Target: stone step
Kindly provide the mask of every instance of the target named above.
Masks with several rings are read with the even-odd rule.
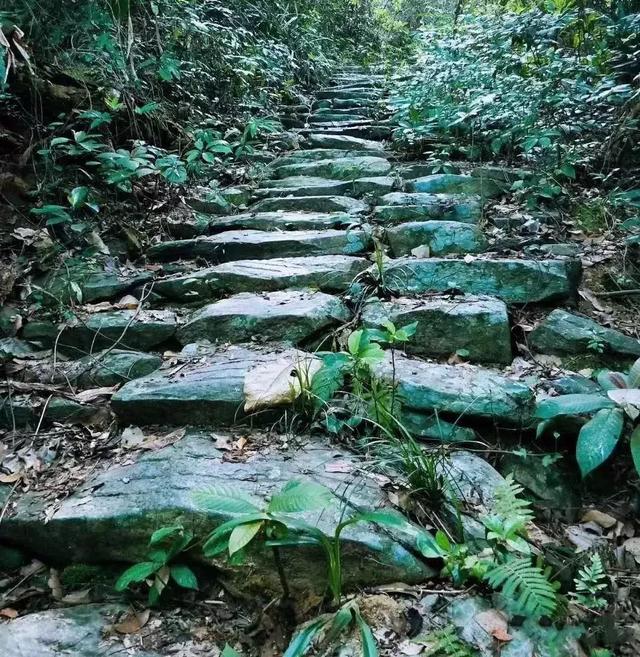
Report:
[[[364,89],[352,88],[350,89],[329,89],[321,90],[316,93],[316,98],[319,100],[327,99],[360,100],[379,100],[384,95],[381,91],[369,89]]]
[[[482,231],[476,225],[449,221],[430,220],[430,221],[404,223],[394,227],[387,228],[385,234],[393,257],[410,256],[415,249],[426,246],[428,250],[423,257],[457,254],[477,253],[484,251],[488,248],[488,243]]]
[[[153,291],[170,300],[183,302],[207,300],[241,292],[275,291],[291,288],[303,288],[308,287],[328,292],[345,292],[350,286],[356,277],[369,267],[369,262],[363,258],[336,255],[293,258],[278,258],[262,260],[244,260],[226,263],[213,267],[167,277],[156,281]]]
[[[277,257],[315,256],[326,255],[354,255],[366,252],[371,244],[371,236],[361,229],[343,231],[330,229],[322,231],[229,231],[215,235],[163,242],[148,249],[147,254],[148,258],[155,261],[166,261],[201,257],[213,262],[221,263],[236,260],[261,259]]]
[[[512,360],[510,327],[506,304],[502,301],[489,297],[429,297],[421,299],[400,298],[387,302],[378,301],[364,304],[361,321],[368,327],[382,327],[384,320],[390,320],[398,328],[417,321],[417,328],[414,337],[402,346],[406,353],[431,357],[447,357],[457,352],[466,352],[464,357],[475,362],[509,364]]]
[[[364,150],[320,148],[308,149],[293,151],[286,155],[277,159],[273,163],[274,168],[293,164],[297,164],[305,162],[314,162],[320,160],[331,160],[347,158],[368,156],[377,157],[385,157],[385,153],[378,146],[374,149],[370,150]]]
[[[77,357],[115,346],[122,349],[146,351],[163,343],[174,336],[178,323],[176,314],[167,310],[118,310],[98,313],[76,313],[75,324],[66,324],[61,327],[50,321],[34,321],[27,323],[22,332],[23,338],[50,347],[54,346],[66,354]]]
[[[601,325],[589,318],[570,313],[562,309],[554,309],[529,335],[529,345],[537,352],[565,355],[572,355],[588,353],[593,353],[593,344],[601,345],[604,353],[633,358],[640,357],[640,341],[621,332]]]
[[[380,198],[378,206],[373,209],[373,219],[385,223],[395,223],[409,221],[435,219],[474,224],[478,223],[482,216],[482,202],[478,196],[392,192]]]
[[[274,178],[286,178],[292,176],[316,176],[338,180],[349,181],[364,177],[385,176],[391,171],[391,165],[385,158],[379,157],[364,156],[334,159],[326,159],[309,162],[303,162],[291,164],[276,164],[273,168]]]
[[[316,124],[311,128],[304,128],[299,131],[303,136],[311,133],[320,134],[327,136],[347,136],[369,141],[384,140],[390,139],[392,134],[392,129],[388,124],[367,122],[368,123],[336,125],[337,124]]]
[[[528,385],[507,377],[496,371],[478,366],[458,364],[454,365],[434,364],[396,354],[395,363],[395,380],[404,405],[410,410],[422,413],[437,411],[443,413],[445,417],[465,420],[481,418],[508,425],[522,425],[531,420],[534,406],[534,394]],[[394,379],[394,368],[390,356],[375,367],[376,374],[389,382]]]
[[[446,167],[448,173],[453,173],[457,174],[461,172],[458,167],[451,163],[447,163],[444,165],[437,164],[434,162],[427,162],[425,163],[420,162],[416,163],[397,166],[396,172],[405,180],[409,181],[435,174],[434,173],[434,168],[441,166]]]
[[[357,123],[371,120],[370,118],[364,114],[352,111],[348,113],[344,113],[328,111],[323,112],[319,112],[308,117],[307,123],[312,124],[320,124],[329,122],[334,123]]]
[[[309,376],[308,372],[313,370],[316,358],[312,355],[298,350],[271,345],[267,348],[245,345],[216,348],[211,345],[200,347],[194,344],[184,348],[180,365],[127,383],[112,397],[111,406],[122,423],[147,425],[161,423],[173,425],[212,426],[229,426],[246,421],[254,425],[270,425],[281,416],[281,409],[290,405],[289,393],[298,376]],[[280,381],[286,393],[271,397],[267,391],[259,408],[247,408],[248,399],[244,384],[250,385],[256,381],[256,377],[270,377],[275,371],[281,374]]]
[[[331,108],[338,109],[345,109],[356,110],[360,108],[385,109],[385,99],[345,99],[335,98],[327,101],[319,101],[329,103]],[[313,107],[317,107],[315,103]]]
[[[326,213],[310,212],[274,212],[260,213],[246,212],[225,217],[208,217],[204,218],[178,217],[167,221],[167,227],[170,234],[174,237],[182,239],[195,237],[199,235],[216,234],[231,230],[258,230],[262,231],[275,230],[285,231],[304,230],[343,229],[354,226],[360,223],[357,216],[341,212]]]
[[[471,260],[434,258],[426,259],[401,258],[388,261],[384,267],[384,286],[393,293],[403,295],[417,295],[435,292],[457,291],[467,294],[496,296],[508,303],[524,304],[576,298],[578,285],[581,278],[581,262],[572,260],[543,260],[487,259],[476,258]]]
[[[267,212],[319,212],[323,213],[338,212],[343,212],[356,215],[367,212],[368,206],[363,201],[345,196],[308,196],[304,197],[278,198],[264,199],[254,204],[250,209],[256,213]]]
[[[299,290],[263,293],[242,293],[206,306],[189,316],[186,323],[178,329],[177,337],[182,344],[203,341],[227,343],[249,342],[257,338],[263,341],[279,341],[291,344],[298,344],[313,337],[326,337],[330,328],[351,320],[351,312],[339,298],[320,292],[309,290]]]
[[[390,192],[394,187],[396,181],[393,177],[380,176],[364,177],[348,181],[302,176],[293,176],[289,178],[265,181],[255,194],[255,198],[271,198],[294,197],[348,195],[358,198],[368,194],[380,197]]]
[[[490,179],[457,174],[432,174],[406,182],[406,187],[409,192],[436,194],[459,194],[478,195],[484,198],[501,195],[503,189]]]
[[[361,107],[349,108],[323,107],[316,109],[313,115],[314,117],[337,116],[356,116],[360,118],[369,118],[377,116],[382,113],[382,108],[369,106],[359,106]]]
[[[100,410],[96,405],[81,402],[64,395],[65,390],[60,385],[61,391],[57,393],[49,389],[44,396],[35,391],[28,394],[23,394],[15,391],[13,385],[6,394],[7,386],[3,384],[0,388],[0,427],[7,429],[29,427],[34,430],[39,426],[48,426],[53,423],[89,425],[100,419],[104,420],[104,416],[100,417]]]
[[[0,536],[40,558],[59,563],[106,564],[113,562],[138,562],[144,560],[150,535],[160,527],[180,524],[194,532],[199,542],[217,526],[235,517],[233,513],[208,510],[198,498],[199,494],[214,491],[228,491],[231,483],[234,492],[251,500],[260,508],[290,480],[314,481],[327,487],[337,495],[336,502],[301,517],[330,535],[341,519],[359,511],[389,507],[387,495],[373,477],[362,477],[356,487],[350,486],[358,463],[352,454],[316,437],[301,448],[290,452],[264,446],[242,462],[227,459],[209,433],[188,431],[186,436],[168,447],[143,453],[136,458],[93,475],[70,496],[57,503],[55,511],[47,514],[52,502],[37,492],[29,493],[18,499],[15,515],[3,519]],[[346,590],[393,582],[418,583],[436,573],[414,555],[417,527],[379,529],[371,523],[360,523],[346,529],[342,535],[345,585]],[[184,555],[185,560],[207,563],[225,571],[225,578],[232,578],[233,585],[255,595],[282,594],[270,551],[256,550],[247,555],[251,567],[238,569],[230,566],[224,556],[214,563],[204,558],[197,546]],[[320,549],[280,548],[284,565],[292,591],[323,594],[326,580],[326,562]],[[45,626],[50,632],[49,641],[64,629]],[[28,652],[24,655],[53,657],[55,653]],[[346,506],[340,499],[346,486],[350,493]],[[346,464],[346,468],[329,468],[332,463]],[[97,654],[90,650],[77,655],[82,657]],[[0,646],[7,635],[0,630]],[[155,420],[164,413],[156,408]],[[15,657],[4,652],[2,657]]]
[[[302,145],[306,148],[315,149],[338,149],[354,151],[384,151],[384,145],[378,141],[345,135],[311,132],[306,135]]]

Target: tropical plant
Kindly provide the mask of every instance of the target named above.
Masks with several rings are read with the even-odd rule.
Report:
[[[602,596],[607,587],[607,579],[605,569],[600,556],[598,553],[590,555],[589,563],[580,569],[577,576],[574,581],[575,589],[574,595],[577,602],[587,608],[594,610],[603,609],[608,606],[607,600]]]
[[[124,591],[132,584],[146,582],[149,587],[148,598],[149,605],[156,605],[170,580],[183,588],[197,590],[198,586],[197,578],[189,566],[179,563],[174,563],[176,559],[193,546],[193,533],[180,525],[163,527],[153,532],[149,540],[149,548],[145,561],[136,564],[124,571],[117,581],[115,587],[117,591]]]
[[[414,642],[425,646],[425,650],[421,653],[427,657],[476,657],[477,653],[471,646],[459,638],[455,626],[449,625],[441,629],[433,631],[425,635],[415,638]]]

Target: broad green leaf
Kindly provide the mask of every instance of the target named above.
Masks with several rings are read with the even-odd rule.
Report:
[[[240,514],[260,512],[259,508],[252,499],[230,487],[220,486],[216,486],[204,491],[197,492],[193,495],[195,500],[204,510],[225,514]]]
[[[191,569],[185,565],[176,565],[170,567],[170,573],[172,578],[180,587],[189,589],[198,590],[198,585],[197,578]]]
[[[357,514],[352,520],[359,522],[372,522],[395,527],[405,527],[408,525],[408,521],[402,514],[392,511],[381,510],[361,513]]]
[[[136,107],[134,110],[135,113],[139,115],[143,115],[151,113],[157,110],[160,106],[160,104],[156,102],[150,102],[140,107]]]
[[[228,548],[229,554],[232,555],[247,546],[253,539],[264,525],[264,521],[256,521],[239,525],[233,529],[229,537]]]
[[[614,403],[609,399],[603,395],[597,394],[570,394],[551,398],[544,399],[538,403],[536,408],[535,417],[542,420],[546,420],[555,417],[565,415],[580,415],[593,413],[602,409],[614,407]]]
[[[294,636],[283,656],[284,657],[302,657],[310,647],[313,641],[323,627],[327,622],[324,618],[320,618],[313,621],[297,633]]]
[[[146,579],[156,572],[163,565],[155,562],[141,562],[130,567],[119,577],[115,585],[115,589],[118,591],[124,591],[131,583],[144,581]]]
[[[273,496],[268,506],[268,511],[274,513],[296,513],[310,511],[323,508],[334,501],[333,493],[323,485],[310,481],[291,480],[287,482],[281,491]]]
[[[636,470],[640,475],[640,426],[637,426],[633,432],[630,439],[630,445],[631,453],[634,464]]]
[[[221,654],[221,657],[242,657],[240,653],[239,653],[228,644],[225,644],[225,646]]]
[[[334,615],[329,629],[324,640],[330,646],[351,623],[354,617],[353,612],[353,608],[349,605],[347,605],[338,610]]]
[[[640,358],[634,362],[631,368],[627,377],[627,384],[629,388],[640,388]]]
[[[436,559],[444,557],[447,553],[436,541],[433,537],[426,533],[424,534],[420,534],[417,538],[417,546],[421,553],[428,559]]]
[[[149,546],[154,545],[161,542],[166,539],[175,535],[183,531],[183,527],[180,525],[175,525],[177,526],[163,527],[153,532],[149,541]]]
[[[582,428],[578,437],[576,449],[576,456],[583,478],[607,460],[616,446],[622,434],[624,423],[624,413],[619,409],[602,409],[586,424]]]
[[[606,391],[625,388],[627,387],[627,378],[623,373],[606,370],[600,370],[596,377],[598,384]]]
[[[77,209],[75,208],[81,207],[83,203],[85,203],[88,198],[90,192],[89,188],[85,186],[77,187],[72,189],[68,197],[69,202],[72,208]]]

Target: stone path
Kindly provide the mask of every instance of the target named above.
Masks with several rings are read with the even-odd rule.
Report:
[[[80,289],[84,303],[115,302],[128,293],[148,298],[143,311],[132,306],[78,314],[77,322],[61,331],[48,320],[25,324],[19,339],[3,340],[5,353],[56,349],[58,367],[24,367],[12,377],[24,384],[0,401],[0,421],[7,426],[41,426],[60,421],[91,423],[99,404],[64,394],[66,382],[74,391],[123,383],[109,403],[120,425],[198,426],[220,432],[238,426],[271,427],[283,413],[282,405],[246,411],[247,388],[264,373],[279,367],[284,373],[315,359],[311,352],[337,328],[348,322],[375,327],[388,318],[398,325],[418,321],[416,336],[395,363],[395,372],[407,409],[405,420],[418,436],[439,437],[433,414],[457,424],[449,438],[469,439],[484,421],[517,428],[528,423],[535,403],[531,386],[491,367],[508,365],[513,358],[510,310],[516,306],[574,300],[581,275],[580,263],[566,258],[508,259],[491,252],[483,232],[482,203],[502,190],[505,172],[484,167],[468,174],[428,174],[423,165],[399,165],[384,140],[390,136],[383,78],[360,72],[346,72],[318,94],[314,105],[283,108],[283,123],[297,132],[300,147],[273,160],[247,208],[236,214],[170,220],[171,239],[152,246],[146,253],[155,273],[100,266],[47,279],[46,288],[63,301]],[[375,479],[362,472],[355,456],[314,437],[287,453],[265,444],[242,463],[228,463],[207,432],[191,431],[178,443],[93,476],[51,512],[38,492],[12,499],[0,531],[0,539],[46,560],[129,561],[141,558],[149,532],[177,521],[201,530],[225,519],[199,511],[191,493],[221,480],[264,499],[290,477],[309,477],[325,483],[341,495],[350,489],[349,506],[355,508],[386,506],[386,498]],[[345,533],[349,583],[361,586],[374,583],[424,580],[432,570],[416,556],[414,535],[401,536],[370,526]],[[558,309],[534,337],[542,350],[571,352],[594,328]],[[290,557],[305,586],[313,586],[320,555],[312,550]],[[625,353],[638,354],[637,343],[605,328],[600,338]],[[366,284],[378,284],[384,298],[355,303]],[[376,243],[386,246],[391,257],[380,271],[372,262]],[[468,365],[442,362],[456,352],[465,353]],[[163,363],[157,354],[169,348],[183,351]],[[28,382],[59,386],[40,395]],[[391,363],[381,363],[380,376],[391,378]],[[556,334],[569,335],[565,345]]]

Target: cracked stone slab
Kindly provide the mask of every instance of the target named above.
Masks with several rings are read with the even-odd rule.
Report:
[[[447,365],[427,362],[396,355],[395,374],[399,393],[408,409],[421,412],[436,410],[449,416],[463,419],[483,418],[510,425],[521,425],[530,419],[534,405],[533,391],[523,383],[507,377],[494,370],[472,365]],[[387,380],[393,380],[393,367],[389,357],[376,367],[377,374]]]
[[[235,260],[262,259],[280,257],[316,256],[325,255],[357,255],[367,251],[371,242],[370,234],[360,229],[342,231],[329,229],[322,231],[229,231],[215,235],[183,240],[169,241],[158,244],[150,248],[147,253],[150,259],[158,261],[169,261],[174,259],[202,257],[215,262],[222,263]]]
[[[369,267],[369,262],[363,258],[336,255],[293,258],[277,258],[261,260],[240,260],[188,273],[175,275],[158,280],[154,288],[155,292],[166,298],[178,301],[194,301],[210,299],[229,294],[248,292],[273,291],[308,287],[327,292],[343,292],[347,290],[356,277]]]
[[[378,206],[373,209],[373,219],[383,223],[397,223],[406,221],[435,220],[457,221],[463,223],[476,224],[480,221],[482,214],[482,205],[480,197],[463,195],[430,194],[393,192],[380,198]]]
[[[407,181],[407,188],[409,192],[426,193],[463,194],[479,195],[484,198],[500,195],[502,192],[501,188],[491,179],[483,177],[476,177],[465,175],[447,173],[449,174],[433,174],[416,179],[411,181]]]
[[[326,441],[316,438],[292,452],[264,447],[250,455],[242,462],[228,461],[209,433],[189,432],[183,439],[158,451],[143,454],[131,465],[116,465],[87,481],[69,497],[63,500],[46,523],[43,515],[48,504],[34,492],[18,499],[16,513],[0,525],[0,536],[48,560],[85,563],[142,560],[150,534],[160,527],[178,523],[191,528],[199,538],[234,515],[204,510],[194,494],[222,486],[251,497],[259,507],[291,479],[312,480],[336,492],[336,503],[327,505],[320,511],[300,514],[301,518],[327,532],[332,532],[344,513],[349,516],[357,509],[376,509],[388,506],[387,496],[372,477],[358,474],[358,463],[350,452],[327,445]],[[435,572],[413,553],[418,529],[408,523],[406,528],[380,529],[372,524],[357,524],[342,534],[345,584],[350,588],[400,581],[411,583],[423,581]],[[292,586],[299,590],[322,589],[326,580],[326,563],[323,555],[316,547],[282,548],[282,558]],[[279,588],[270,550],[258,547],[248,551],[246,563],[236,569],[238,585],[263,592]],[[234,568],[222,560],[217,565],[232,573]],[[196,549],[187,557],[205,561]],[[347,492],[346,503],[338,500]],[[342,467],[332,469],[334,462]]]
[[[265,293],[243,293],[215,302],[193,313],[179,330],[177,336],[182,344],[206,340],[232,343],[247,342],[253,338],[297,344],[314,336],[322,337],[334,326],[350,321],[351,313],[339,298],[320,292],[303,290]]]
[[[575,298],[582,271],[580,262],[575,260],[545,260],[489,259],[474,258],[470,260],[437,258],[421,259],[399,258],[387,262],[385,266],[385,284],[392,292],[403,295],[415,295],[455,290],[466,294],[495,296],[508,303],[522,304]]]
[[[391,164],[385,158],[379,157],[364,156],[362,157],[351,157],[335,159],[328,159],[275,166],[274,171],[276,178],[286,178],[292,176],[317,176],[329,179],[351,181],[359,178],[383,176],[387,175],[391,169]]]
[[[417,322],[416,334],[403,347],[407,353],[424,356],[447,357],[460,350],[466,351],[469,359],[476,362],[499,363],[511,363],[512,357],[510,327],[506,304],[502,301],[489,297],[468,297],[446,298],[429,297],[421,299],[410,299],[402,298],[387,302],[366,303],[363,308],[362,320],[365,325],[371,327],[381,327],[384,320],[390,320],[398,327]]]
[[[488,248],[488,243],[481,229],[474,224],[437,220],[404,223],[394,227],[387,228],[385,232],[393,257],[399,257],[411,255],[414,249],[424,246],[428,247],[428,255],[433,256],[456,254],[478,253],[484,251]]]
[[[313,149],[339,149],[359,151],[362,150],[383,152],[384,147],[382,143],[374,140],[364,139],[358,137],[345,135],[335,135],[312,132],[314,133],[307,134],[304,143],[305,146]]]
[[[254,204],[250,209],[255,212],[275,212],[279,211],[288,212],[320,212],[324,213],[333,212],[343,212],[351,214],[358,214],[365,213],[369,207],[364,202],[356,199],[345,196],[307,196],[303,197],[289,197],[264,199]]]

